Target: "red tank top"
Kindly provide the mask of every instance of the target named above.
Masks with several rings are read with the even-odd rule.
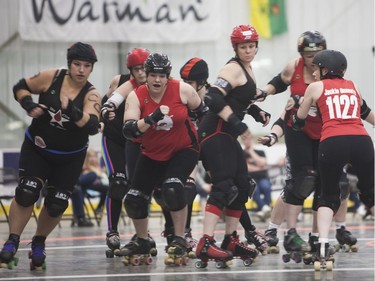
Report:
[[[338,78],[333,79],[326,79],[322,80],[324,87],[321,95],[317,101],[317,105],[321,113],[323,124],[321,140],[322,141],[327,138],[335,136],[348,135],[369,135],[364,127],[360,117],[360,98],[358,93],[355,89],[353,82],[351,81]]]
[[[197,133],[195,128],[188,115],[188,110],[186,105],[182,103],[180,96],[180,81],[172,79],[167,83],[165,92],[160,102],[156,103],[150,96],[146,85],[139,86],[136,92],[140,105],[141,114],[140,119],[145,117],[153,112],[162,105],[167,105],[170,109],[170,113],[156,124],[152,125],[142,136],[142,153],[152,159],[159,161],[167,161],[177,152],[183,149],[193,147],[193,146],[197,147]]]
[[[306,90],[308,85],[304,81],[304,62],[302,58],[300,58],[297,65],[292,77],[290,86],[291,96],[297,96],[301,97],[304,96]],[[306,124],[303,131],[309,138],[314,139],[320,139],[322,125],[322,121],[320,116],[315,107],[311,107],[306,120]],[[292,116],[297,113],[298,108],[295,107],[290,110],[290,115],[288,116]],[[287,124],[290,128],[292,124],[291,117],[287,120]]]

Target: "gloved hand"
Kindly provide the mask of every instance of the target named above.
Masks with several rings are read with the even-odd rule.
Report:
[[[69,99],[67,107],[63,112],[69,117],[70,117],[70,121],[76,122],[83,118],[83,114],[82,110],[81,110],[74,105],[73,101]]]
[[[155,111],[144,118],[144,122],[147,124],[151,125],[156,124],[156,123],[164,118],[164,114],[161,111],[160,107],[155,110]]]

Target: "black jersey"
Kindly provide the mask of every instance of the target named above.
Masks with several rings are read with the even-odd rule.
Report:
[[[125,138],[122,134],[122,130],[124,115],[125,105],[125,101],[120,104],[116,110],[116,114],[114,119],[109,121],[105,121],[105,124],[103,132],[103,136],[110,138],[120,144],[125,144],[126,139]],[[130,79],[130,74],[121,74],[120,77],[119,82],[117,87],[118,87]],[[108,99],[109,98],[105,95],[102,100],[102,104],[104,104]]]
[[[244,72],[247,79],[247,82],[243,85],[234,88],[228,92],[224,98],[226,102],[231,108],[235,115],[241,120],[245,117],[246,110],[255,99],[256,93],[256,85],[254,81],[240,62],[238,58],[233,58],[227,62],[230,63],[236,61],[240,65]],[[203,118],[199,125],[199,136],[204,138],[212,134],[216,131],[220,131],[228,133],[235,137],[239,136],[238,135],[229,123],[226,122],[222,119],[215,113],[209,111]]]
[[[39,104],[43,104],[47,106],[43,115],[38,118],[34,118],[26,133],[27,137],[37,146],[41,148],[46,149],[54,153],[66,153],[78,151],[85,149],[88,145],[88,135],[87,131],[77,126],[74,122],[70,121],[70,118],[62,112],[61,105],[60,94],[65,75],[67,75],[67,69],[56,70],[56,74],[48,90],[39,95]],[[73,101],[75,106],[83,111],[83,105],[84,99],[89,90],[93,89],[93,85],[89,82],[87,82]]]

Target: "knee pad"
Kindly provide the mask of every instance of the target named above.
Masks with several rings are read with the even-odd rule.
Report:
[[[211,192],[207,202],[208,203],[218,207],[218,208],[222,210],[225,207],[230,205],[237,197],[239,193],[237,186],[235,186],[232,180],[230,179],[213,184]]]
[[[117,172],[115,173],[110,175],[109,178],[109,184],[108,197],[109,197],[114,200],[121,201],[130,188],[130,186],[125,174],[123,173]]]
[[[71,193],[65,190],[50,186],[47,189],[47,193],[45,198],[44,205],[48,213],[51,217],[58,217],[64,213],[67,208],[69,204],[69,200]]]
[[[371,208],[374,206],[374,193],[373,191],[369,193],[365,193],[367,194],[360,192],[359,195],[360,200],[364,203],[364,205],[370,209]]]
[[[163,184],[161,189],[162,199],[164,202],[167,208],[172,211],[177,211],[182,209],[186,206],[185,189],[184,185],[182,183],[178,178],[168,178]]]
[[[196,186],[195,179],[189,176],[185,184],[185,191],[186,201],[188,205],[194,204],[193,203],[197,194],[197,190]]]
[[[304,200],[315,190],[315,186],[317,182],[317,173],[316,171],[312,169],[304,168],[303,170],[298,173],[297,174],[294,179],[292,178],[293,185],[292,183],[291,187],[291,191],[297,199],[298,198]]]
[[[331,201],[328,201],[321,198],[319,198],[318,207],[327,207],[333,210],[334,214],[336,213],[339,208],[341,204],[341,200],[339,199]]]
[[[151,197],[147,195],[138,190],[132,189],[130,189],[126,195],[125,198],[124,203],[126,211],[129,217],[133,219],[143,219],[147,217],[148,215],[148,209]]]
[[[29,207],[33,205],[39,198],[40,194],[40,192],[43,186],[43,182],[39,179],[35,177],[29,176],[25,176],[20,179],[20,180],[19,184],[16,189],[15,192],[15,201],[20,205],[24,207]]]
[[[294,205],[302,206],[304,203],[304,199],[301,198],[295,194],[295,188],[292,186],[296,184],[295,183],[293,180],[287,180],[285,185],[283,191],[282,197],[284,202],[289,204]]]
[[[161,206],[162,209],[166,209],[167,208],[164,201],[163,202],[162,196],[161,187],[156,187],[154,190],[153,196],[157,204]]]

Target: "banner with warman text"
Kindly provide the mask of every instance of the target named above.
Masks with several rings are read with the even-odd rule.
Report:
[[[30,41],[62,41],[87,41],[143,43],[155,43],[198,42],[216,40],[220,35],[220,19],[222,18],[220,6],[216,0],[176,0],[170,1],[158,0],[41,0],[20,1],[20,15],[19,32],[22,39]]]

